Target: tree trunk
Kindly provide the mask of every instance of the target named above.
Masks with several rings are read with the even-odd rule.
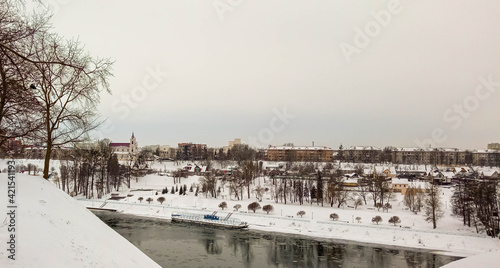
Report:
[[[286,204],[286,181],[284,181],[283,193],[284,199],[284,204]]]
[[[77,164],[75,160],[72,170],[73,172],[73,192],[77,193],[77,183],[78,185],[77,180],[78,182],[77,177]]]
[[[432,211],[432,215],[433,229],[436,229],[437,226],[436,221],[436,216],[435,205],[433,205]]]
[[[91,178],[90,193],[90,197],[93,198],[93,191],[94,181],[95,167],[93,167],[92,170]]]
[[[52,148],[51,136],[50,133],[47,139],[47,144],[45,156],[44,161],[44,165],[43,178],[47,179],[48,181],[50,161]]]

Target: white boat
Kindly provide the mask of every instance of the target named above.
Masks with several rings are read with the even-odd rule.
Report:
[[[230,218],[232,213],[228,214],[223,218],[216,216],[217,211],[214,211],[214,213],[210,214],[181,213],[173,212],[171,216],[172,218],[172,222],[177,222],[194,223],[204,225],[222,227],[233,229],[238,229],[247,228],[248,224],[236,218]]]

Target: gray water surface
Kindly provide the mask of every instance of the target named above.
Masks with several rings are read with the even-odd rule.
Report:
[[[207,227],[190,224],[172,223],[166,220],[147,218],[111,212],[94,212],[98,217],[163,267],[312,267],[438,267],[461,258],[436,254],[428,252],[398,248],[356,244],[343,241],[312,239],[298,236],[272,233],[263,233],[247,230],[232,230]]]

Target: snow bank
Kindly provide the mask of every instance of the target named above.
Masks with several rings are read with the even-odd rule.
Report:
[[[25,174],[16,174],[17,187],[16,196],[17,200],[16,231],[16,248],[15,261],[8,258],[10,254],[7,250],[7,241],[11,238],[7,228],[10,220],[7,216],[7,174],[3,172],[0,176],[0,205],[2,213],[0,217],[0,263],[0,267],[125,267],[159,267],[156,263],[125,239],[106,225],[79,203],[58,189],[54,185],[38,176],[29,176]]]
[[[500,251],[494,251],[496,252],[492,252],[481,254],[480,254],[467,258],[456,261],[443,266],[441,267],[444,268],[459,268],[482,267],[499,267],[496,265],[500,265]]]

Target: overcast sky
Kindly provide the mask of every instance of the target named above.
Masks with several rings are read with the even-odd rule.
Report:
[[[489,142],[500,142],[500,1],[390,1],[216,0],[181,1],[67,0],[50,0],[55,31],[69,38],[78,38],[92,55],[114,59],[114,76],[110,79],[112,95],[103,94],[99,112],[108,121],[95,136],[109,138],[116,142],[127,142],[134,131],[140,145],[161,144],[175,146],[180,142],[205,143],[212,147],[225,146],[228,141],[238,137],[253,146],[265,147],[291,142],[297,145],[323,145],[331,147],[361,145],[408,147],[427,146],[484,149]]]

